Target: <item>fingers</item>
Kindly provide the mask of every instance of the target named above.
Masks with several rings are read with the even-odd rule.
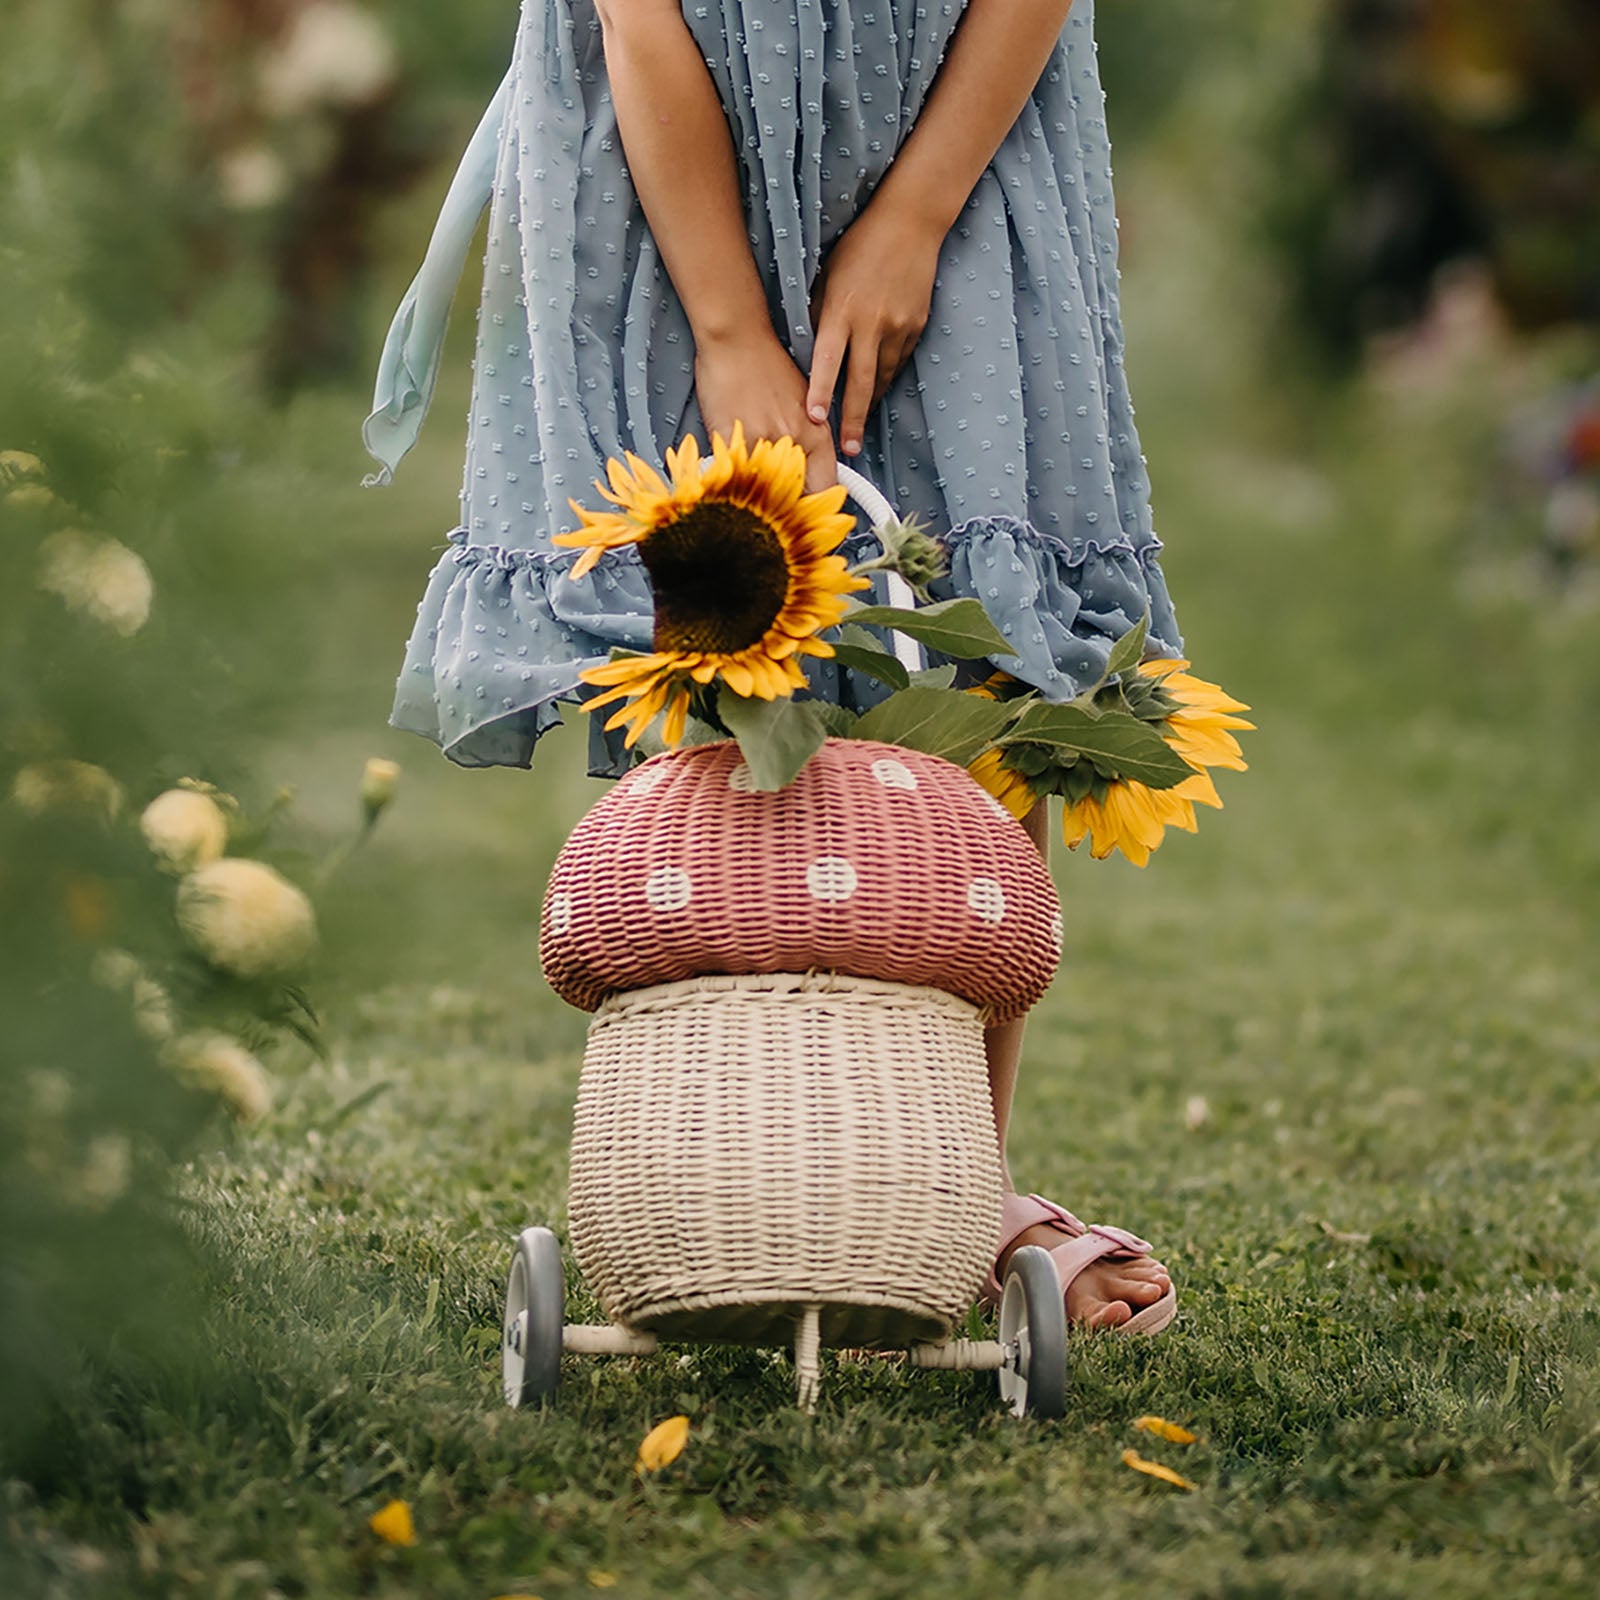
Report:
[[[806,399],[807,416],[814,423],[825,428],[849,337],[840,320],[825,311],[818,325],[808,383]]]
[[[852,337],[849,349],[848,372],[841,411],[839,435],[842,454],[853,457],[861,451],[867,417],[871,409],[877,381],[880,344],[876,338],[858,333]]]
[[[874,407],[881,402],[908,359],[915,342],[914,338],[902,336],[885,340],[879,346],[877,372],[872,401]]]
[[[806,428],[797,440],[807,452],[806,489],[811,493],[833,487],[838,481],[837,460],[831,435],[826,426]]]

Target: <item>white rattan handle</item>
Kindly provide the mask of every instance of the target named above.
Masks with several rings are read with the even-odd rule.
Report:
[[[842,462],[837,465],[838,481],[869,519],[876,530],[895,517],[894,508],[886,496],[864,476]],[[914,641],[897,631],[893,633],[894,655],[909,672],[921,671],[926,664],[922,648]],[[885,573],[888,603],[902,608],[915,608],[916,600],[910,585],[898,572]]]

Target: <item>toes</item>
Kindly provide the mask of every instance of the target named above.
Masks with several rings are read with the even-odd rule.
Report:
[[[1164,1295],[1171,1286],[1170,1276],[1162,1264],[1145,1258],[1136,1261],[1116,1264],[1116,1275],[1120,1280],[1148,1282],[1159,1286],[1160,1292]]]
[[[1101,1306],[1084,1320],[1082,1326],[1091,1329],[1110,1329],[1120,1326],[1131,1319],[1134,1313],[1130,1306],[1121,1300],[1113,1300]]]
[[[1103,1294],[1109,1299],[1124,1301],[1141,1306],[1153,1304],[1167,1292],[1156,1280],[1122,1276],[1118,1275],[1101,1286]]]

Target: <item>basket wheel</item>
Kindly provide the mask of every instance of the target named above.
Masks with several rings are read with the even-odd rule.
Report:
[[[523,1231],[514,1247],[507,1286],[501,1351],[503,1391],[507,1404],[515,1409],[553,1396],[559,1382],[564,1316],[564,1277],[560,1245],[548,1228],[532,1227]]]
[[[1065,1412],[1067,1328],[1063,1293],[1048,1251],[1036,1246],[1022,1246],[1008,1260],[999,1314],[998,1338],[1008,1355],[998,1374],[1000,1394],[1014,1416],[1056,1420]]]

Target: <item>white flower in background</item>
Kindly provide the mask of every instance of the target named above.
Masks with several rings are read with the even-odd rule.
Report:
[[[6,492],[5,503],[16,509],[44,509],[61,503],[56,495],[44,483],[24,482]]]
[[[216,803],[230,821],[240,818],[241,810],[238,800],[234,796],[212,783],[190,777],[183,777],[178,780],[176,788],[207,796]]]
[[[155,589],[148,568],[137,554],[114,539],[91,536],[76,530],[63,530],[51,535],[41,548],[38,586],[59,596],[68,606],[128,637],[139,631],[148,618]]]
[[[131,991],[134,1027],[142,1036],[154,1043],[161,1043],[172,1037],[176,1026],[176,1018],[171,998],[163,986],[148,976],[142,974],[134,980]]]
[[[135,1029],[151,1042],[162,1043],[174,1034],[176,1023],[175,1010],[170,996],[163,986],[148,975],[139,960],[126,950],[110,947],[97,951],[92,960],[90,970],[92,978],[103,987],[114,992],[130,994]]]
[[[229,823],[221,807],[209,795],[178,787],[158,795],[141,814],[140,825],[144,838],[164,870],[183,875],[220,858],[227,847]]]
[[[97,1136],[87,1147],[83,1163],[73,1182],[74,1198],[91,1209],[102,1210],[121,1198],[128,1188],[132,1169],[132,1146],[128,1137],[118,1132]]]
[[[62,1073],[53,1069],[36,1069],[28,1075],[28,1091],[33,1110],[42,1118],[54,1120],[64,1116],[73,1099],[73,1083]]]
[[[20,770],[13,780],[13,798],[22,809],[36,816],[52,811],[91,812],[112,820],[119,813],[122,801],[122,788],[104,769],[90,763],[68,759],[59,759],[30,765]]]
[[[259,1061],[243,1044],[225,1034],[208,1032],[186,1035],[174,1041],[166,1053],[171,1068],[197,1087],[216,1093],[240,1122],[256,1122],[270,1110],[272,1097],[269,1080]]]
[[[223,201],[232,210],[243,212],[267,209],[283,200],[290,188],[290,175],[282,159],[271,147],[260,142],[236,147],[222,154],[217,160],[217,182]]]
[[[1185,1106],[1184,1121],[1186,1129],[1191,1132],[1197,1131],[1206,1125],[1210,1118],[1210,1109],[1207,1099],[1201,1095],[1195,1095],[1188,1098]]]
[[[181,880],[177,896],[177,917],[181,928],[200,954],[216,967],[244,978],[256,978],[293,969],[305,960],[316,942],[315,915],[307,896],[270,867],[254,860],[224,857],[199,868]]]
[[[368,820],[373,820],[393,799],[401,769],[397,762],[380,758],[370,758],[365,762],[360,789],[360,798]]]
[[[131,990],[135,982],[143,976],[143,969],[136,957],[126,950],[114,947],[107,947],[96,952],[91,962],[90,972],[94,981],[110,991],[121,992]]]
[[[43,463],[36,455],[21,450],[0,450],[0,485],[11,485],[30,478],[43,478],[45,470]]]
[[[349,0],[313,0],[294,19],[284,37],[264,61],[260,75],[261,100],[270,113],[287,117],[320,107],[339,109],[368,105],[397,79],[399,56],[386,28],[369,10]]]

